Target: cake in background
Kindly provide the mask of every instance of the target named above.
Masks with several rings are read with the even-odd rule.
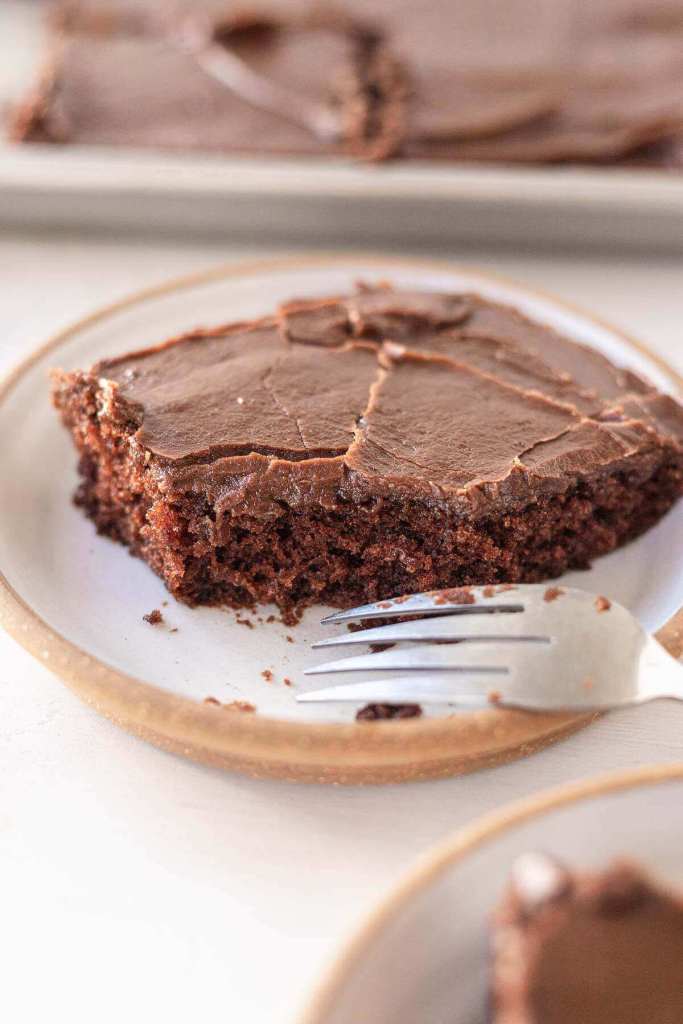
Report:
[[[521,857],[514,866],[511,884],[495,918],[493,938],[493,1024],[679,1024],[683,1019],[683,899],[652,882],[640,867],[623,861],[597,873],[575,873],[545,855],[531,854]]]
[[[496,0],[422,0],[253,0],[249,2],[158,0],[66,0],[53,6],[50,54],[39,85],[15,113],[10,131],[17,140],[262,154],[349,155],[372,160],[396,157],[432,160],[520,163],[582,163],[679,167],[683,165],[683,0],[511,0],[503,5]]]

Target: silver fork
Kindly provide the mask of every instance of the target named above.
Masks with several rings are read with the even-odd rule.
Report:
[[[502,586],[464,588],[397,598],[338,612],[323,619],[323,623],[342,625],[372,619],[393,620],[386,624],[332,637],[312,645],[316,648],[351,647],[360,644],[392,644],[392,649],[331,661],[306,670],[306,676],[360,673],[376,678],[299,693],[298,702],[342,701],[384,703],[457,704],[477,707],[489,704],[543,711],[611,709],[661,698],[683,699],[683,667],[656,639],[645,632],[630,612],[615,602],[573,588],[543,585]],[[405,621],[407,615],[422,618]]]

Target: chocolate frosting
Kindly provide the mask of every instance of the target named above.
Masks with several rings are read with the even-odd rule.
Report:
[[[561,0],[539,5],[531,0],[471,0],[462,4],[444,0],[343,0],[335,5],[316,0],[253,0],[249,7],[213,0],[192,4],[176,0],[70,0],[59,7],[58,25],[65,41],[47,82],[20,112],[12,130],[18,137],[221,150],[300,153],[348,151],[374,160],[394,155],[434,159],[551,162],[638,161],[680,166],[683,131],[683,0],[605,0],[598,4]],[[184,34],[199,23],[198,12],[214,47],[211,56],[179,45]],[[221,46],[229,61],[222,83],[212,76]]]
[[[147,350],[100,363],[92,371],[100,381],[104,404],[124,404],[134,428],[134,443],[147,453],[163,488],[206,489],[219,505],[246,501],[266,514],[269,502],[299,503],[306,494],[334,503],[346,487],[380,494],[455,498],[484,512],[493,502],[525,501],[537,490],[561,490],[578,477],[629,465],[629,458],[669,446],[679,452],[683,441],[683,411],[674,400],[655,391],[645,381],[612,365],[600,353],[565,339],[549,327],[526,319],[517,311],[471,294],[453,295],[364,286],[352,296],[285,303],[274,318],[195,332]]]
[[[495,1024],[603,1024],[608,1020],[614,1024],[678,1024],[683,1018],[683,902],[651,884],[636,866],[620,862],[601,874],[576,876],[557,868],[562,885],[553,887],[544,901],[528,901],[524,887],[516,885],[501,915],[497,944],[499,953],[496,966],[498,1012]]]
[[[298,118],[284,117],[273,109],[246,102],[238,93],[217,81],[178,43],[162,38],[81,36],[76,34],[62,39],[36,101],[20,112],[15,131],[39,140],[165,148],[300,153],[333,152],[339,148],[334,139],[323,142]],[[348,39],[335,33],[313,27],[284,37],[277,33],[258,58],[259,74],[270,74],[275,85],[280,82],[314,103],[324,104],[330,95],[329,70],[338,67],[340,76],[349,60]],[[307,57],[312,49],[324,63],[325,73]]]

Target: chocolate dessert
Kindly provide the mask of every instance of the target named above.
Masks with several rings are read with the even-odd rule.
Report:
[[[529,855],[518,860],[510,888],[495,921],[493,982],[494,1024],[679,1024],[683,1019],[683,899],[651,882],[637,866],[621,862],[598,874],[574,874],[545,856]]]
[[[81,481],[76,500],[101,531],[125,543],[163,578],[173,594],[188,603],[224,603],[236,607],[274,601],[290,620],[311,603],[346,606],[399,594],[474,584],[541,580],[578,567],[630,540],[657,521],[683,491],[683,409],[639,377],[512,309],[472,294],[394,291],[387,286],[361,286],[354,295],[285,303],[273,317],[197,331],[144,350],[100,362],[89,370],[53,373],[53,398],[79,452]]]
[[[420,705],[414,703],[406,704],[374,703],[370,703],[359,709],[356,713],[355,717],[357,721],[376,721],[402,719],[421,717],[422,713],[422,709]]]
[[[683,150],[683,0],[611,0],[593,5],[574,0],[453,3],[449,0],[347,0],[256,0],[247,6],[216,0],[192,3],[181,0],[70,0],[56,5],[51,56],[39,87],[16,114],[11,133],[21,140],[279,154],[353,154],[369,160],[398,156],[431,160],[548,163],[619,163],[680,167]]]

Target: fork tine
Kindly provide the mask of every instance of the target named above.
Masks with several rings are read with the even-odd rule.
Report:
[[[297,702],[302,703],[350,702],[407,703],[436,704],[455,703],[476,707],[491,706],[491,697],[486,689],[474,690],[470,683],[465,685],[466,689],[458,689],[452,678],[443,682],[422,680],[413,677],[405,679],[388,679],[335,686],[313,691],[303,692],[297,695]]]
[[[368,618],[391,618],[411,614],[433,615],[476,614],[495,611],[520,612],[524,611],[524,601],[521,592],[516,594],[517,587],[502,587],[465,587],[389,599],[337,612],[327,616],[321,620],[323,624],[341,623]]]
[[[424,644],[376,653],[343,658],[306,669],[304,675],[315,675],[331,673],[367,671],[454,672],[497,672],[506,671],[510,660],[509,648],[492,643],[485,645],[436,645]]]
[[[311,646],[315,649],[327,647],[364,644],[432,641],[467,641],[474,640],[551,642],[551,636],[530,632],[526,617],[518,615],[486,615],[470,616],[446,615],[407,621],[397,621],[381,626],[347,633],[317,641]]]

